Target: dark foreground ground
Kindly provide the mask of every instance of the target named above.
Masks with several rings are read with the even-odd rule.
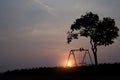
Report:
[[[4,73],[0,74],[0,80],[120,80],[120,64],[100,64],[102,65],[94,66],[95,65],[89,66],[83,66],[79,67],[67,68],[58,67],[50,68],[38,68],[28,69],[16,70],[12,71],[8,71]]]

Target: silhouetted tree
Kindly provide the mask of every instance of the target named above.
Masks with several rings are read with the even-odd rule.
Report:
[[[109,18],[111,17],[104,17],[103,20],[99,20],[99,16],[96,14],[94,14],[91,12],[87,13],[86,14],[81,16],[81,18],[76,19],[76,20],[71,26],[70,31],[68,31],[67,43],[69,44],[70,43],[72,39],[78,39],[79,36],[83,36],[89,38],[90,38],[90,42],[92,51],[94,56],[95,64],[96,65],[98,64],[97,57],[97,47],[100,46],[104,45],[105,46],[109,45],[113,43],[114,43],[114,39],[118,37],[119,36],[118,33],[119,30],[117,26],[115,26],[115,22],[114,19]]]

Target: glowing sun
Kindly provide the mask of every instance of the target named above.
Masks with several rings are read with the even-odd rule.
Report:
[[[70,61],[67,63],[67,67],[72,67],[72,63]]]

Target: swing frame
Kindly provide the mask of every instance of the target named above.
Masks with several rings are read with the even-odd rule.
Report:
[[[81,49],[74,49],[70,50],[70,53],[69,53],[66,65],[67,66],[71,56],[73,56],[73,58],[75,62],[75,66],[78,66],[77,61],[75,54],[76,51],[78,51],[82,53],[83,52],[84,53],[83,58],[81,63],[78,64],[81,64],[82,67],[85,63],[86,65],[85,60],[86,56],[88,53],[91,64],[93,64],[91,55],[90,54],[89,49],[79,48]]]

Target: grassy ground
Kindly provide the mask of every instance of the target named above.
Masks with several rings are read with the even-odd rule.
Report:
[[[87,66],[76,67],[68,68],[57,67],[51,68],[41,68],[25,69],[19,70],[9,71],[1,74],[0,76],[0,80],[103,80],[101,79],[106,80],[104,79],[113,80],[120,80],[120,64],[101,64],[97,66],[91,65],[92,66]]]

